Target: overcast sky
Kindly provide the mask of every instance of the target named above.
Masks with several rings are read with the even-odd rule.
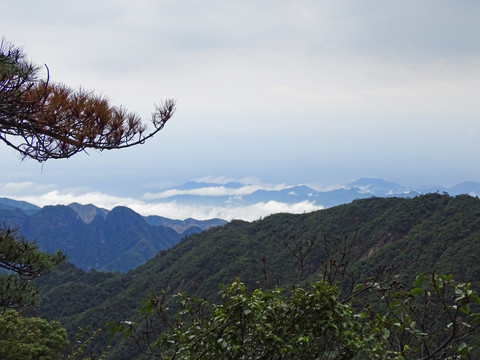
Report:
[[[254,182],[273,184],[307,184],[318,187],[347,183],[360,177],[371,176],[407,185],[453,185],[465,180],[480,181],[480,2],[475,1],[299,0],[186,1],[180,0],[108,1],[104,0],[62,1],[17,0],[1,2],[0,21],[4,38],[21,47],[36,64],[48,64],[52,81],[93,90],[109,97],[113,103],[137,112],[148,121],[155,102],[167,98],[176,98],[178,110],[162,132],[144,145],[124,150],[77,155],[69,160],[52,160],[42,165],[30,160],[21,161],[14,151],[0,144],[0,196],[14,197],[43,195],[56,190],[59,199],[90,194],[140,200],[142,195],[199,178],[255,178]]]

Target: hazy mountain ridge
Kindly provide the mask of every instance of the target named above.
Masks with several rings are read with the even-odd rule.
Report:
[[[0,209],[4,209],[9,210],[18,209],[22,210],[25,214],[32,214],[41,209],[37,206],[24,201],[19,201],[3,197],[0,197]]]
[[[183,228],[161,225],[150,225],[143,216],[126,207],[117,207],[109,211],[90,205],[73,204],[68,206],[60,205],[41,207],[31,215],[27,215],[22,209],[30,209],[27,202],[4,201],[3,198],[1,203],[7,203],[7,206],[0,206],[0,223],[4,226],[12,228],[18,228],[21,235],[30,241],[36,241],[42,250],[49,252],[60,250],[66,254],[69,261],[78,267],[85,270],[93,269],[105,271],[116,271],[125,272],[140,265],[154,256],[158,251],[169,248],[178,242],[183,237],[195,232],[200,232],[207,227],[222,225],[226,222],[221,220],[199,221],[191,219],[183,224]],[[13,207],[18,203],[21,209]]]
[[[409,187],[377,178],[361,178],[348,184],[339,186],[331,190],[317,190],[307,185],[279,186],[266,186],[236,182],[219,183],[190,181],[178,186],[172,187],[156,193],[146,193],[143,200],[147,203],[164,202],[174,202],[178,204],[202,207],[207,207],[211,209],[225,207],[229,208],[244,207],[261,203],[275,202],[287,204],[295,204],[303,202],[313,203],[318,208],[327,208],[338,205],[350,203],[354,200],[375,196],[380,197],[411,197],[434,192],[445,192],[453,196],[463,194],[468,194],[474,196],[480,196],[480,183],[470,181],[466,181],[451,187],[437,186],[427,186]],[[147,216],[147,220],[151,225],[160,224],[174,228],[178,232],[182,232],[191,226],[197,226],[204,230],[208,228],[211,224],[199,222],[192,225],[190,219],[182,220],[174,220],[163,217]],[[98,215],[105,217],[109,210],[104,209],[91,204],[83,205],[74,203],[67,205],[76,211],[84,222],[89,223]],[[28,203],[4,198],[0,198],[0,209],[20,209],[28,214],[32,214],[40,209],[39,207]]]
[[[480,192],[480,183],[466,181],[453,187],[433,186],[420,186],[416,188],[406,186],[376,178],[361,178],[355,181],[332,190],[318,190],[306,185],[285,186],[281,188],[263,188],[259,185],[257,190],[254,185],[243,185],[237,182],[222,183],[210,183],[190,181],[178,187],[172,187],[156,194],[150,194],[152,201],[160,199],[164,201],[174,201],[179,203],[202,206],[246,206],[261,202],[275,201],[290,204],[306,201],[311,202],[318,206],[326,208],[351,202],[357,199],[368,198],[373,196],[382,197],[411,197],[434,192],[446,192],[453,196],[463,194],[478,196]],[[248,187],[255,190],[248,191]]]
[[[190,218],[183,220],[175,220],[160,216],[152,215],[150,216],[146,216],[145,219],[150,225],[155,226],[164,226],[169,227],[173,229],[179,233],[183,233],[187,231],[190,233],[192,233],[191,229],[200,229],[194,232],[199,232],[207,229],[214,226],[222,226],[228,222],[220,219],[198,220]]]

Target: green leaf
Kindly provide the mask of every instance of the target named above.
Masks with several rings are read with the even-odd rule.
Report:
[[[363,289],[364,287],[364,285],[362,284],[358,284],[354,287],[353,292],[357,292]]]
[[[467,303],[463,305],[458,309],[464,314],[469,314],[471,310],[470,308],[470,304],[468,303]]]
[[[420,284],[422,284],[425,280],[425,274],[418,274],[416,278],[413,283],[413,288],[418,288]]]
[[[416,296],[414,295],[418,295],[422,293],[423,293],[423,289],[416,287],[417,288],[413,288],[410,292],[410,294]]]

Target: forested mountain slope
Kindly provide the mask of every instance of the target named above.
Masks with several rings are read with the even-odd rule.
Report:
[[[61,321],[71,332],[79,325],[103,326],[106,322],[135,318],[135,310],[150,292],[165,290],[167,295],[185,291],[191,295],[214,299],[221,283],[228,284],[238,277],[251,287],[261,284],[286,286],[308,278],[315,278],[326,256],[325,249],[332,251],[336,244],[345,244],[351,251],[347,259],[355,279],[360,281],[375,273],[379,267],[391,267],[393,275],[397,281],[409,283],[418,272],[435,272],[451,274],[458,280],[480,283],[480,199],[464,195],[454,197],[438,194],[429,194],[410,199],[400,198],[373,198],[354,201],[350,204],[300,215],[278,214],[253,222],[233,221],[222,227],[213,228],[202,233],[189,236],[172,248],[161,252],[145,264],[125,274],[86,273],[65,264],[57,271],[39,280],[42,300],[36,311],[40,316]],[[313,244],[302,265],[296,258],[300,253],[294,244],[304,246],[314,239]]]
[[[69,206],[56,205],[58,206],[45,206],[29,216],[19,209],[0,209],[0,223],[10,228],[18,228],[21,235],[30,241],[35,241],[43,251],[50,252],[60,250],[66,254],[69,261],[73,263],[78,267],[86,270],[91,269],[123,272],[136,267],[154,256],[159,250],[169,248],[180,240],[184,235],[178,233],[170,227],[149,225],[143,217],[126,207],[118,207],[109,212],[105,217],[97,216],[89,223],[84,222],[80,216]]]

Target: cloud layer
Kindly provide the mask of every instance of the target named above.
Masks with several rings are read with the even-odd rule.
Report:
[[[75,202],[82,204],[93,204],[98,207],[110,210],[117,206],[125,206],[145,216],[150,215],[158,215],[173,219],[179,219],[194,218],[200,220],[219,218],[227,220],[238,219],[250,221],[279,212],[296,213],[309,212],[323,208],[312,202],[306,201],[290,204],[276,201],[258,202],[253,204],[232,206],[228,204],[216,205],[186,204],[165,198],[167,193],[171,195],[191,193],[195,195],[208,196],[214,196],[219,194],[219,188],[223,194],[228,193],[224,187],[211,188],[201,188],[196,191],[182,191],[173,189],[163,192],[159,197],[145,196],[149,201],[144,201],[132,198],[114,196],[98,192],[83,192],[76,190],[53,190],[44,193],[40,191],[45,187],[32,183],[24,184],[0,184],[1,189],[0,196],[28,202],[41,207],[49,205],[67,205]],[[252,193],[260,185],[242,187],[237,195]],[[40,190],[37,195],[18,195],[26,192],[31,193]],[[158,201],[158,199],[166,199],[166,201]]]

